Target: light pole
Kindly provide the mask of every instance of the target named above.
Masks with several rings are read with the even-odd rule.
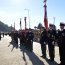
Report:
[[[23,9],[28,11],[28,15],[29,23],[29,29],[30,27],[30,20],[29,9]]]
[[[53,23],[55,26],[55,18],[57,17],[53,17],[53,21],[54,19]]]

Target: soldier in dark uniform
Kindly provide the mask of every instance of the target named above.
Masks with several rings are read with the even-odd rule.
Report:
[[[15,31],[14,36],[14,41],[17,45],[18,43],[18,31]]]
[[[14,31],[11,31],[10,35],[12,40],[11,40],[13,43],[14,39]]]
[[[27,31],[26,40],[26,44],[29,51],[33,51],[33,42],[34,34],[30,28],[28,33]]]
[[[22,30],[19,30],[19,33],[17,34],[19,34],[20,46],[22,45],[22,37],[21,39],[22,35]]]
[[[46,58],[46,45],[47,37],[47,33],[45,29],[44,28],[42,34],[41,32],[40,41],[42,53],[42,56],[40,57]]]
[[[25,40],[26,42],[25,37],[25,32],[21,31],[20,36],[20,45],[26,46],[25,45]]]
[[[4,38],[4,32],[2,33],[3,35]]]
[[[0,33],[0,41],[1,39],[1,31]]]
[[[55,45],[55,41],[54,43],[55,39],[56,31],[54,28],[54,25],[53,24],[49,24],[48,37],[48,43],[49,53],[50,59],[48,60],[53,61],[54,61],[55,53],[54,47]]]
[[[60,59],[61,63],[57,65],[65,65],[65,29],[64,28],[65,24],[64,23],[60,23],[60,29],[62,29],[58,31],[58,41],[59,49]]]

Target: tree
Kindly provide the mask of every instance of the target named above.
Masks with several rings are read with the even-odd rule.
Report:
[[[10,27],[2,22],[1,20],[0,22],[0,33],[1,31],[4,32],[10,32],[11,31],[11,27]]]

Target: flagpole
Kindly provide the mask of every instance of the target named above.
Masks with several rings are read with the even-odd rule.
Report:
[[[47,13],[47,5],[46,4],[47,0],[44,0],[44,25],[46,29],[47,32],[48,30],[48,24]]]

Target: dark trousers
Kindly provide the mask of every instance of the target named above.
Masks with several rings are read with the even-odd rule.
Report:
[[[65,65],[65,49],[64,45],[60,45],[63,44],[62,42],[59,46],[59,51],[61,64],[64,65]]]
[[[26,46],[26,38],[24,37],[20,37],[20,45]]]
[[[14,40],[17,45],[18,43],[18,38],[15,38]]]
[[[46,57],[46,44],[41,44],[42,55],[45,57]]]
[[[54,46],[51,41],[50,43],[49,41],[48,45],[49,51],[49,55],[51,60],[54,60],[55,55],[55,51]]]
[[[1,36],[0,39],[1,41]]]
[[[24,40],[20,38],[20,45],[23,45],[24,47]]]
[[[33,41],[29,40],[27,40],[27,46],[28,50],[32,51],[33,49]]]

